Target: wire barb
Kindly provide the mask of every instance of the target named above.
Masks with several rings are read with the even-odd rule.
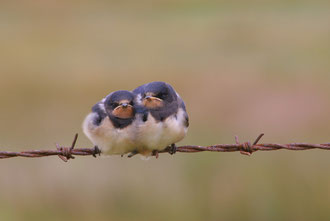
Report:
[[[258,143],[264,134],[262,133],[257,137],[253,143],[249,142],[240,143],[238,137],[239,136],[235,136],[235,144],[220,144],[208,146],[196,146],[190,145],[177,147],[175,148],[176,152],[187,153],[195,153],[204,151],[213,152],[232,152],[239,151],[241,154],[250,156],[253,152],[260,151],[267,151],[283,149],[290,150],[306,150],[313,149],[330,150],[330,143],[316,144],[301,143],[279,144],[270,144],[272,143],[258,144]],[[100,155],[101,153],[100,149],[96,146],[92,148],[75,148],[76,143],[78,138],[78,134],[75,134],[71,147],[63,147],[56,143],[56,150],[34,150],[18,152],[0,151],[0,159],[10,158],[15,157],[23,157],[34,158],[39,157],[52,156],[56,155],[66,163],[69,159],[75,159],[74,155],[83,156],[93,156]],[[159,153],[171,153],[171,148],[166,148],[161,151],[157,151],[157,155],[155,152],[153,155],[158,157]]]
[[[73,150],[75,145],[78,138],[78,133],[76,133],[74,137],[74,139],[72,143],[71,147],[62,147],[57,143],[56,142],[56,147],[58,151],[62,151],[60,152],[62,153],[57,156],[64,161],[65,162],[66,162],[70,159],[74,159],[75,158],[72,154],[72,150]],[[96,158],[95,154],[94,155]]]
[[[244,155],[250,156],[255,151],[253,148],[260,140],[264,135],[264,133],[261,133],[255,140],[251,146],[251,143],[249,142],[245,142],[242,144],[239,143],[238,136],[236,135],[235,137],[235,141],[237,145],[241,148],[240,153]]]

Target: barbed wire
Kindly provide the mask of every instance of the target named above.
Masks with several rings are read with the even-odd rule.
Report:
[[[219,144],[208,146],[202,146],[190,145],[180,146],[175,148],[175,152],[190,153],[194,153],[206,151],[213,152],[233,152],[238,151],[242,154],[246,155],[250,155],[254,152],[259,151],[267,151],[284,149],[289,150],[304,150],[315,149],[330,150],[330,143],[318,144],[299,143],[279,144],[270,143],[258,144],[258,143],[264,134],[260,134],[252,144],[249,142],[240,143],[237,136],[235,136],[235,144]],[[75,159],[74,155],[81,156],[89,156],[91,155],[95,157],[101,154],[101,151],[97,147],[91,148],[74,148],[79,134],[76,134],[72,143],[71,147],[66,147],[56,144],[56,150],[32,150],[17,152],[4,151],[0,151],[0,159],[10,158],[17,157],[26,157],[33,158],[51,156],[58,155],[65,163],[70,159]],[[157,158],[158,158],[159,153],[169,153],[173,154],[173,150],[169,147],[161,151],[155,151],[151,154]]]

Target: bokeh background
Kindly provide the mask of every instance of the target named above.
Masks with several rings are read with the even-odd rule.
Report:
[[[283,143],[298,142],[322,143],[330,141],[330,1],[259,0],[213,1],[189,0],[131,1],[47,1],[36,0],[32,1],[0,1],[0,150],[55,149],[54,142],[69,146],[76,131],[80,134],[78,147],[93,146],[82,133],[81,123],[93,104],[112,91],[120,89],[130,90],[144,83],[157,80],[166,81],[174,86],[186,102],[191,124],[188,136],[179,144],[192,144],[205,145],[234,142],[234,135],[239,135],[241,141],[253,140],[261,131],[266,134],[262,141]],[[0,161],[0,220],[142,220],[208,220],[330,220],[330,152],[318,150],[292,152],[284,151],[258,152],[249,157],[234,153],[162,154],[158,160],[143,161],[137,157],[129,159],[116,156],[105,158],[80,157],[65,164],[56,157],[33,159],[14,158]]]

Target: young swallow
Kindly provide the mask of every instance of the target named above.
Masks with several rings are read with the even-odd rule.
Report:
[[[171,145],[170,152],[172,155],[176,150],[175,144],[185,137],[189,125],[189,121],[184,102],[177,92],[173,88],[172,86],[164,82],[152,82],[141,86],[133,90],[135,96],[135,103],[145,109],[144,114],[139,114],[138,120],[137,139],[137,152],[143,155],[148,156],[155,152],[157,157],[157,152],[163,150]]]
[[[108,155],[118,154],[121,155],[134,151],[136,148],[135,138],[136,132],[136,128],[134,125],[135,116],[134,97],[134,93],[124,90],[120,90],[110,94],[92,107],[92,111],[85,119],[83,125],[83,130],[85,134],[92,142],[96,147],[100,148],[102,153]]]

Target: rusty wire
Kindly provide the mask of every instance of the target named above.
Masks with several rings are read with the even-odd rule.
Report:
[[[176,152],[189,153],[193,153],[206,151],[215,152],[231,152],[240,151],[240,153],[246,155],[250,155],[254,152],[259,151],[267,151],[283,149],[290,150],[304,150],[315,149],[330,150],[330,143],[318,144],[299,143],[281,144],[274,144],[270,143],[258,144],[259,140],[261,139],[264,134],[260,134],[257,138],[252,144],[249,142],[240,143],[237,136],[235,136],[235,144],[220,144],[208,146],[202,146],[188,145],[184,146],[176,147]],[[10,158],[15,157],[25,157],[34,158],[39,157],[52,156],[56,155],[66,162],[70,159],[74,159],[73,155],[82,156],[87,156],[91,155],[95,157],[101,154],[101,151],[97,147],[91,148],[74,148],[79,134],[76,134],[73,141],[72,145],[69,147],[64,147],[56,144],[56,150],[34,150],[18,152],[0,151],[0,159]],[[171,148],[166,148],[165,150],[153,153],[157,158],[159,153],[169,153]]]

